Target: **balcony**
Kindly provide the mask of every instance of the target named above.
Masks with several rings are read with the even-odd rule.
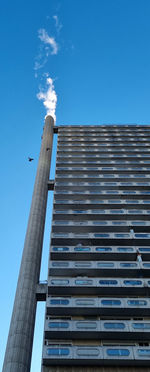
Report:
[[[145,297],[138,298],[132,297],[128,298],[116,297],[101,297],[103,298],[93,297],[51,297],[51,296],[47,298],[46,308],[47,310],[47,315],[62,316],[94,316],[120,317],[120,314],[125,317],[149,317],[150,299]]]
[[[43,351],[43,365],[68,365],[72,366],[76,365],[80,366],[84,365],[98,366],[134,366],[149,367],[150,353],[150,347],[118,346],[110,346],[106,347],[94,346],[76,346],[64,345],[60,343],[58,344],[45,345]]]
[[[127,277],[123,279],[119,278],[109,277],[105,278],[100,276],[99,278],[93,278],[85,276],[86,277],[78,277],[74,278],[68,277],[55,276],[48,278],[48,294],[63,296],[64,295],[95,295],[110,296],[115,295],[119,296],[123,295],[128,296],[150,296],[150,280],[146,279],[136,278],[137,277],[131,278]]]
[[[63,339],[67,340],[72,339],[93,340],[91,339],[98,340],[96,339],[111,340],[115,341],[118,340],[130,340],[146,341],[150,341],[150,321],[135,321],[113,320],[72,320],[60,319],[54,320],[50,319],[45,321],[45,339]]]

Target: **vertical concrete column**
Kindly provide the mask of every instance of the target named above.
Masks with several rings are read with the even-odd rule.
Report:
[[[28,224],[25,240],[23,253],[14,304],[6,350],[3,368],[3,372],[29,372],[30,370],[31,358],[36,310],[36,286],[39,280],[43,239],[45,220],[47,202],[49,173],[50,169],[53,137],[53,131],[54,121],[52,117],[48,116],[45,121],[44,131],[35,183],[32,200]]]

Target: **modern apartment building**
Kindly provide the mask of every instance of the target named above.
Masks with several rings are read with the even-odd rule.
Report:
[[[22,260],[4,363],[3,372],[29,372],[30,367],[37,300],[46,300],[42,368],[42,372],[76,372],[137,371],[150,370],[150,222],[150,126],[142,125],[54,126],[53,118],[47,117],[44,129],[42,144]],[[54,196],[48,276],[47,284],[39,283],[41,256],[48,190],[54,189]],[[49,180],[53,134],[58,136],[55,180]]]
[[[149,366],[150,360],[150,213],[150,126],[138,125],[103,125],[99,126],[64,126],[58,127],[58,139],[53,209],[53,215],[48,276],[48,289],[46,303],[46,313],[44,335],[43,358],[43,371],[50,371],[79,371],[100,371],[118,367],[128,366],[128,368]]]

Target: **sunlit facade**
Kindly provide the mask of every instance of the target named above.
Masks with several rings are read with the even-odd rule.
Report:
[[[55,128],[58,138],[52,226],[48,278],[48,288],[46,302],[43,351],[43,371],[65,371],[73,366],[77,370],[98,371],[118,367],[147,367],[150,361],[150,223],[150,126],[136,125],[104,125],[100,126],[63,126]]]

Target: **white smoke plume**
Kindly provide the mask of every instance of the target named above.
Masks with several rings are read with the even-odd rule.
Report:
[[[46,109],[46,116],[49,115],[51,115],[54,119],[55,122],[56,120],[56,113],[55,115],[57,100],[57,95],[54,87],[53,80],[52,78],[48,77],[46,79],[46,84],[48,85],[48,89],[45,91],[44,92],[41,88],[40,90],[38,94],[37,93],[37,98],[40,100],[42,100],[44,105]]]
[[[58,46],[57,42],[56,42],[54,37],[50,37],[46,31],[45,29],[40,29],[38,32],[38,36],[41,41],[45,44],[49,45],[51,48],[51,53],[49,54],[53,55],[56,55],[58,52]]]

